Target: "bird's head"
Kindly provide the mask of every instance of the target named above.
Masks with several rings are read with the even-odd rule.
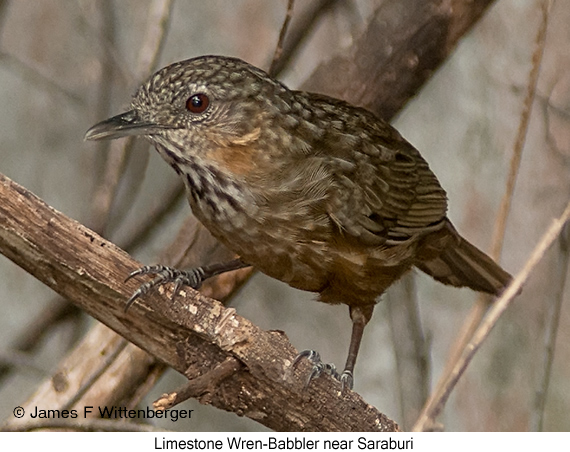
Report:
[[[172,64],[158,71],[139,87],[132,101],[130,110],[94,125],[85,135],[86,140],[112,139],[128,136],[144,136],[152,142],[164,145],[165,141],[184,152],[189,152],[192,147],[213,143],[218,146],[227,146],[233,143],[244,144],[259,137],[261,123],[290,110],[287,100],[291,93],[284,85],[272,79],[263,71],[239,59],[216,56],[204,56]]]

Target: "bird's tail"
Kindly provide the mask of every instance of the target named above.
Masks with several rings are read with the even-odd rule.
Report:
[[[430,234],[426,238],[421,252],[422,258],[415,264],[418,268],[442,283],[458,287],[468,287],[474,290],[495,295],[499,295],[512,279],[511,275],[504,270],[487,255],[459,235],[449,220],[446,220],[446,226],[440,231],[434,235]]]

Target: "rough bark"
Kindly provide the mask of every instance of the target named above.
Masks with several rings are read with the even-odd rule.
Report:
[[[376,410],[355,393],[339,394],[339,384],[330,378],[321,378],[304,391],[303,386],[309,367],[305,362],[298,371],[292,371],[291,364],[297,352],[289,343],[284,333],[263,331],[229,308],[190,289],[180,294],[173,303],[163,291],[145,297],[144,302],[135,304],[128,312],[124,312],[125,301],[137,287],[137,281],[123,282],[124,275],[140,265],[123,251],[90,230],[47,205],[34,195],[4,176],[0,176],[0,251],[35,277],[131,342],[191,379],[201,376],[229,358],[239,361],[240,369],[200,395],[201,401],[255,420],[272,429],[298,431],[326,430],[335,431],[394,431],[398,426]],[[58,372],[54,386],[65,387],[65,376]]]
[[[390,120],[418,91],[450,54],[460,39],[479,19],[494,0],[386,0],[376,10],[365,31],[350,48],[320,65],[303,85],[303,89],[341,98],[351,103],[370,109],[385,119]]]

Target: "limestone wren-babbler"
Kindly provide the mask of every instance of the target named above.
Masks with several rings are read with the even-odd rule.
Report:
[[[216,238],[240,257],[230,262],[184,271],[159,266],[145,267],[131,274],[156,274],[155,280],[142,285],[127,304],[157,285],[174,281],[176,293],[183,284],[198,288],[205,278],[249,265],[296,288],[318,293],[318,299],[324,303],[348,305],[353,327],[346,365],[340,378],[343,387],[352,387],[353,372],[362,336],[380,294],[414,266],[442,283],[497,295],[504,289],[512,277],[485,254],[460,236],[447,217],[447,196],[421,154],[390,125],[367,110],[330,97],[290,89],[261,70],[239,59],[219,56],[204,56],[172,64],[156,72],[135,92],[130,111],[94,125],[86,134],[86,139],[94,140],[135,135],[145,137],[183,179],[193,213]]]

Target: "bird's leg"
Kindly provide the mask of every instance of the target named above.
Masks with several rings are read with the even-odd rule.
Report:
[[[350,307],[350,316],[353,323],[350,346],[345,367],[340,377],[341,386],[343,391],[345,388],[352,389],[353,385],[353,373],[364,330],[372,315],[374,307],[374,305],[368,305],[363,307]]]
[[[312,370],[308,377],[306,387],[314,379],[318,377],[322,374],[326,374],[330,375],[341,383],[341,391],[353,388],[353,373],[364,330],[373,313],[374,305],[368,305],[363,307],[350,307],[350,314],[353,324],[350,346],[346,363],[345,368],[341,374],[338,373],[334,364],[322,362],[319,353],[313,350],[304,350],[298,354],[293,363],[293,367],[296,367],[300,359],[307,358],[313,366]]]
[[[151,289],[168,283],[173,282],[175,285],[172,295],[173,300],[183,286],[188,286],[194,289],[198,289],[205,280],[216,275],[250,266],[239,258],[227,262],[214,264],[206,266],[193,268],[189,270],[184,271],[162,265],[144,266],[136,270],[129,274],[125,281],[130,279],[135,276],[148,274],[152,275],[156,275],[154,279],[141,285],[132,295],[127,301],[125,309],[126,312],[136,299],[148,293]]]

